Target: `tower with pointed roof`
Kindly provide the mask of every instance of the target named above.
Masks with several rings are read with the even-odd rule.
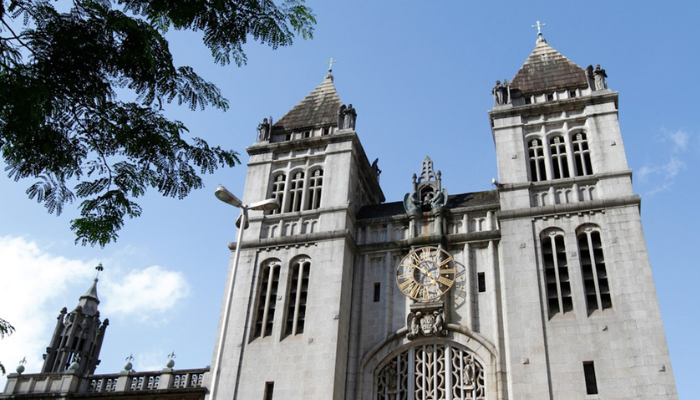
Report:
[[[511,81],[504,80],[493,87],[494,107],[489,112],[499,172],[495,190],[449,194],[431,158],[427,156],[407,184],[404,200],[385,203],[379,184],[377,162],[369,163],[355,130],[357,111],[339,100],[331,75],[277,122],[265,119],[259,126],[257,141],[247,149],[250,159],[243,204],[267,198],[277,198],[281,209],[269,213],[251,212],[250,227],[244,233],[230,318],[221,318],[220,332],[227,332],[221,350],[221,369],[214,366],[210,400],[271,398],[373,400],[417,399],[477,400],[492,399],[677,399],[676,391],[640,220],[640,197],[633,193],[618,120],[618,95],[607,86],[605,71],[598,67],[580,68],[549,45],[539,33],[535,49]]]
[[[85,294],[79,298],[79,302],[75,309],[69,313],[64,306],[59,315],[54,333],[44,356],[44,363],[41,373],[63,373],[69,369],[81,376],[94,374],[96,366],[100,363],[99,354],[109,320],[100,321],[100,314],[98,310],[99,300],[97,294],[97,277]]]
[[[257,142],[246,149],[250,157],[243,202],[247,204],[267,198],[278,198],[281,208],[273,212],[250,211],[250,226],[245,230],[241,246],[240,266],[235,277],[234,302],[223,344],[222,365],[219,371],[212,371],[218,381],[213,396],[217,399],[238,399],[271,398],[273,390],[276,398],[344,399],[350,319],[351,283],[354,265],[354,247],[355,216],[362,205],[382,203],[384,198],[378,183],[378,172],[368,161],[355,130],[357,111],[350,105],[342,104],[330,74],[309,95],[277,121],[267,120],[260,124]]]
[[[581,68],[554,49],[540,35],[534,50],[509,84],[503,87],[506,94],[489,113],[498,161],[500,209],[499,214],[502,299],[504,324],[502,361],[508,370],[507,389],[512,399],[575,399],[589,394],[609,399],[638,399],[677,398],[669,356],[640,220],[641,198],[632,191],[632,172],[628,167],[618,120],[618,93],[607,88],[605,72],[598,67]]]

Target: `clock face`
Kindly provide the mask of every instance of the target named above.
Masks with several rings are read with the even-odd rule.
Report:
[[[451,288],[455,280],[455,267],[454,260],[448,252],[436,247],[422,247],[411,252],[401,260],[397,268],[397,283],[400,290],[408,297],[420,302],[429,302],[438,299]]]

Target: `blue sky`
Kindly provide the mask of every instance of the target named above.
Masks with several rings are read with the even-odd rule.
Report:
[[[31,182],[0,179],[0,313],[17,327],[17,333],[0,341],[0,360],[12,371],[23,356],[28,358],[27,372],[37,372],[60,308],[72,309],[90,284],[98,261],[105,265],[98,287],[102,316],[111,319],[97,373],[118,372],[132,352],[136,371],[162,369],[171,350],[177,355],[175,368],[195,368],[210,365],[229,256],[226,243],[235,239],[235,210],[215,199],[213,192],[219,182],[240,196],[245,183],[246,146],[253,144],[257,124],[269,115],[278,120],[323,80],[330,56],[340,61],[334,67],[335,84],[343,103],[352,103],[358,113],[357,130],[369,159],[379,158],[382,188],[388,201],[399,201],[411,188],[411,175],[418,172],[426,154],[442,172],[443,184],[451,194],[490,189],[491,178],[497,177],[495,153],[487,113],[494,103],[490,92],[496,80],[511,79],[535,47],[537,19],[545,23],[543,33],[549,44],[578,65],[599,64],[608,72],[608,86],[619,93],[620,124],[629,165],[634,171],[634,191],[642,196],[642,219],[680,398],[691,398],[697,373],[700,306],[695,286],[700,280],[697,257],[693,252],[700,220],[693,207],[700,190],[700,180],[695,172],[700,166],[700,121],[696,112],[695,78],[700,60],[700,29],[696,23],[700,3],[673,1],[649,4],[634,2],[491,1],[475,3],[459,1],[308,1],[319,20],[314,39],[274,51],[252,42],[245,46],[249,59],[247,67],[216,66],[197,34],[177,32],[169,33],[176,63],[190,65],[219,86],[232,105],[227,113],[214,110],[191,112],[186,108],[168,107],[171,116],[184,121],[193,135],[240,152],[244,165],[206,177],[205,188],[180,201],[149,193],[142,199],[143,217],[127,221],[117,243],[102,249],[74,245],[68,222],[77,214],[71,209],[58,218],[27,198],[24,192]]]

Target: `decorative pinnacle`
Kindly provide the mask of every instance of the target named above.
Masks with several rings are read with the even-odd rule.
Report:
[[[329,65],[328,72],[329,74],[332,73],[332,68],[333,64],[338,62],[339,61],[335,60],[331,57],[329,62],[324,63]]]
[[[103,264],[101,262],[94,268],[97,270],[96,279],[99,277],[99,273],[104,270]]]
[[[532,25],[531,27],[535,28],[535,26],[538,30],[538,37],[542,37],[541,27],[545,26],[547,24],[543,23],[540,23],[539,19],[536,23],[536,25]]]

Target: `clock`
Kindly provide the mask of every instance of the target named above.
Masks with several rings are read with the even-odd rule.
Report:
[[[430,302],[438,299],[448,291],[454,283],[456,270],[453,257],[446,251],[436,247],[423,247],[412,251],[401,260],[397,268],[396,275],[397,284],[402,293],[413,300],[420,302]]]

